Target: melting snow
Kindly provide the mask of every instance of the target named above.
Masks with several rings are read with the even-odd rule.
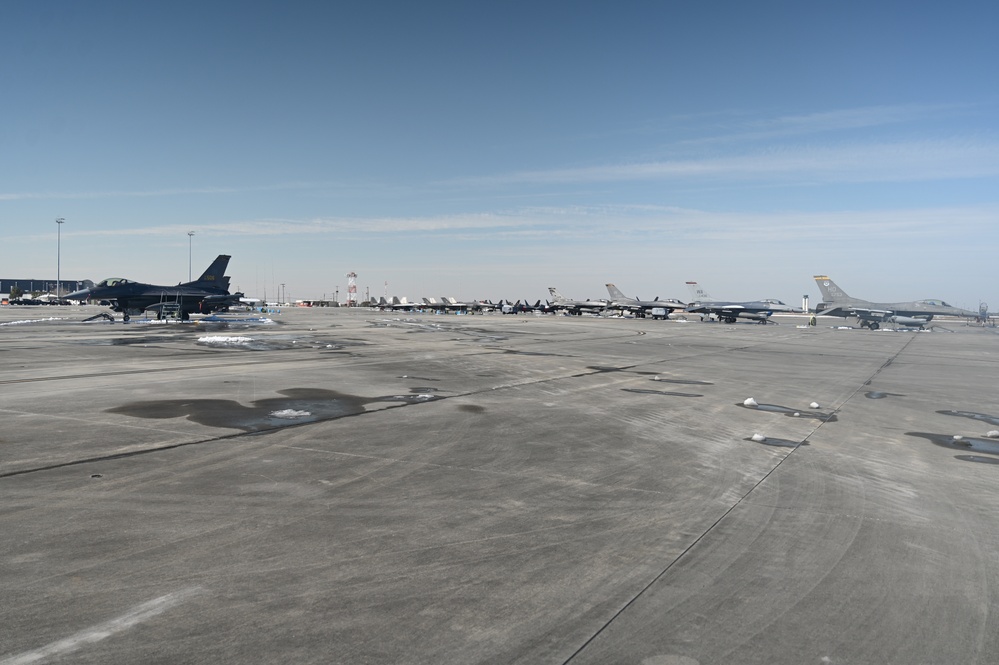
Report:
[[[6,326],[26,324],[42,322],[62,320],[61,317],[51,317],[47,318],[31,320],[24,320],[1,323],[0,322],[0,326]]]
[[[202,344],[223,346],[236,345],[242,345],[253,341],[253,338],[242,336],[203,336],[198,339],[198,343]]]
[[[291,419],[305,417],[312,415],[310,412],[301,410],[289,409],[280,410],[271,412],[269,416],[278,418]]]

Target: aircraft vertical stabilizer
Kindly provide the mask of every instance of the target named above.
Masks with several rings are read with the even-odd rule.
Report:
[[[219,255],[199,278],[194,282],[188,283],[191,285],[214,287],[228,289],[228,284],[225,280],[224,273],[231,257],[228,255]]]
[[[696,281],[688,281],[686,283],[691,294],[693,302],[708,302],[714,300],[702,287],[700,287]]]
[[[827,276],[823,275],[816,275],[814,277],[824,301],[831,302],[850,300],[851,298]]]

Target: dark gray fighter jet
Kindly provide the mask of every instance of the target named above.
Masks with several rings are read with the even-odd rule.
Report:
[[[107,278],[93,287],[65,295],[66,300],[77,300],[108,301],[113,311],[123,313],[123,321],[129,321],[130,315],[148,311],[155,311],[158,319],[173,312],[186,321],[192,313],[208,313],[227,310],[229,306],[239,303],[242,293],[230,294],[228,290],[230,278],[224,274],[231,256],[220,254],[197,280],[172,286],[162,286],[137,282],[122,278]]]

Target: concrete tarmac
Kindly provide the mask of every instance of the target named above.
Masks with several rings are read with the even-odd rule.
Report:
[[[519,315],[446,316],[323,309],[286,309],[266,321],[238,312],[198,324],[80,322],[98,308],[0,307],[0,592],[0,663],[632,663],[646,665],[729,663],[995,663],[999,652],[999,437],[997,332],[952,321],[925,333],[833,329],[839,320],[801,329],[804,318],[780,317],[781,326]]]

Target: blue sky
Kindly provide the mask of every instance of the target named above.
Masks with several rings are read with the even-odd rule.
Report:
[[[975,308],[981,299],[999,306],[995,252],[999,249],[999,5],[988,2],[501,2],[8,2],[0,5],[0,218],[3,278],[54,278],[57,248],[55,217],[62,217],[61,274],[66,279],[128,278],[166,284],[187,280],[190,248],[196,275],[219,253],[231,254],[231,282],[249,295],[275,297],[282,282],[289,298],[346,297],[346,272],[357,271],[360,292],[418,297],[542,299],[551,285],[573,298],[601,298],[609,281],[630,295],[687,298],[684,281],[697,280],[719,299],[819,297],[811,275],[827,273],[852,295],[884,301],[934,297]]]

